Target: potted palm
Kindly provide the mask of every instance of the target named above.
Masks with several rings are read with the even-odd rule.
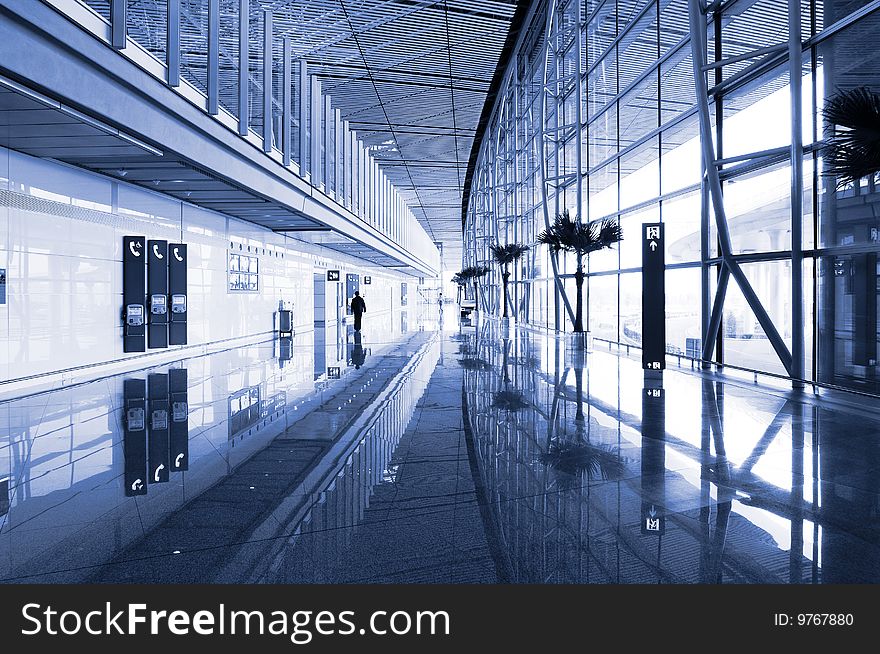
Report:
[[[479,265],[473,265],[465,268],[457,274],[466,281],[464,283],[470,282],[473,284],[474,300],[475,303],[474,312],[478,312],[480,302],[478,280],[485,276],[490,271],[487,267]]]
[[[461,277],[461,272],[457,272],[459,273],[454,274],[451,280],[457,287],[457,298],[456,302],[460,305],[462,298],[462,292],[464,288],[467,283],[467,280]]]
[[[828,99],[823,110],[823,114],[828,124],[829,131],[823,153],[826,176],[835,177],[838,189],[880,172],[880,95],[863,86],[852,89],[838,92]]]
[[[509,266],[521,258],[530,248],[526,245],[515,243],[503,245],[497,244],[489,247],[495,262],[501,267],[502,273],[503,305],[502,322],[502,330],[506,331],[509,326],[508,308],[509,300],[508,292],[510,273]]]
[[[601,219],[587,223],[573,220],[567,210],[556,216],[553,224],[538,235],[537,242],[548,245],[551,251],[551,256],[557,257],[561,251],[576,254],[576,270],[574,274],[577,294],[573,322],[575,337],[572,342],[577,349],[590,349],[589,333],[585,329],[585,323],[583,315],[583,288],[585,277],[584,264],[590,253],[607,248],[622,240],[622,231],[617,218]],[[564,295],[564,286],[557,282],[557,286]]]

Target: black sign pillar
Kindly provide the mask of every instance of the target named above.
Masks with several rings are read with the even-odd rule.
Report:
[[[187,343],[187,248],[186,244],[172,243],[168,245],[168,283],[170,298],[169,328],[168,341],[170,345],[183,345]]]
[[[170,433],[169,437],[170,449],[170,471],[183,471],[188,470],[188,406],[187,383],[187,372],[185,368],[169,370],[169,384],[171,407]]]
[[[146,310],[144,305],[145,295],[145,270],[147,257],[144,236],[124,236],[123,241],[123,352],[144,352],[146,348],[145,336],[146,332]]]
[[[644,370],[665,370],[666,335],[665,331],[665,283],[664,226],[659,223],[642,224],[642,361]]]
[[[649,384],[643,389],[642,402],[642,438],[641,461],[641,534],[646,535],[661,535],[665,533],[666,514],[665,479],[666,474],[665,457],[665,399],[664,390],[657,384]]]
[[[147,283],[149,320],[147,334],[148,348],[168,348],[168,280],[167,241],[161,240],[151,240],[147,242],[148,260]]]
[[[129,497],[147,494],[147,442],[146,419],[146,382],[141,379],[126,379],[123,385],[124,413],[123,418],[124,438],[123,442],[124,452],[124,473],[125,495]]]
[[[148,408],[149,432],[149,466],[148,479],[149,483],[160,483],[169,481],[170,456],[169,447],[169,379],[167,374],[149,374],[147,379],[149,394]]]

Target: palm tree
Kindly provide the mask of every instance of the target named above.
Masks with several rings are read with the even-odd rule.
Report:
[[[457,303],[461,303],[462,297],[461,299],[462,291],[467,284],[467,280],[461,276],[461,272],[457,272],[459,273],[454,274],[451,281],[457,285]]]
[[[468,266],[457,274],[466,282],[469,281],[473,283],[474,295],[474,299],[478,306],[479,305],[478,284],[477,280],[485,276],[489,271],[489,267],[478,265]]]
[[[577,268],[575,274],[577,294],[574,321],[574,331],[578,333],[584,332],[583,307],[584,257],[591,253],[611,246],[622,240],[622,232],[618,219],[601,219],[588,223],[584,223],[572,219],[567,210],[561,214],[557,215],[552,225],[538,235],[537,241],[550,247],[553,256],[558,256],[559,251],[574,252],[577,258]]]
[[[837,177],[837,189],[880,172],[880,95],[865,87],[859,87],[854,89],[838,92],[827,101],[823,111],[831,133],[826,139],[827,144],[824,149],[825,175]]]
[[[510,274],[509,265],[519,259],[529,250],[529,246],[517,243],[503,245],[497,244],[490,247],[490,250],[496,262],[502,269],[503,291],[503,317],[508,318],[508,287]]]

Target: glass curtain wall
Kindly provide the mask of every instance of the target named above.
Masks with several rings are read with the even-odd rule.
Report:
[[[641,345],[641,223],[665,223],[667,275],[667,351],[700,359],[722,259],[709,191],[702,183],[701,143],[687,0],[536,0],[511,60],[475,168],[465,227],[466,261],[491,266],[488,245],[515,241],[533,245],[537,234],[564,209],[582,221],[619,218],[625,240],[613,248],[590,256],[585,291],[585,318],[594,337],[633,346]],[[880,25],[880,3],[861,0],[801,0],[801,82],[803,305],[804,379],[880,393],[877,371],[878,313],[877,288],[880,229],[876,178],[841,187],[823,169],[824,104],[833,94],[863,86],[880,93],[880,55],[872,43]],[[799,331],[792,326],[792,98],[788,58],[789,0],[733,0],[704,7],[707,23],[706,78],[711,131],[721,181],[731,255],[790,353]],[[711,359],[731,366],[791,376],[739,284],[730,279]],[[552,262],[545,246],[534,247],[514,275],[511,295],[519,321],[566,331],[573,325],[556,291]],[[558,273],[574,303],[574,257],[560,256]],[[499,312],[500,275],[495,270],[485,282],[487,309]]]

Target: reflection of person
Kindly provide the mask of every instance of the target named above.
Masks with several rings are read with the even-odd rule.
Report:
[[[439,295],[438,299],[439,309],[441,313],[443,310],[443,298],[442,291]]]
[[[358,332],[361,328],[361,323],[362,315],[366,310],[365,301],[359,296],[359,291],[355,291],[350,307],[354,317],[354,329]]]
[[[364,364],[366,355],[362,343],[361,334],[356,331],[354,335],[354,344],[351,355],[352,363],[357,370]]]

